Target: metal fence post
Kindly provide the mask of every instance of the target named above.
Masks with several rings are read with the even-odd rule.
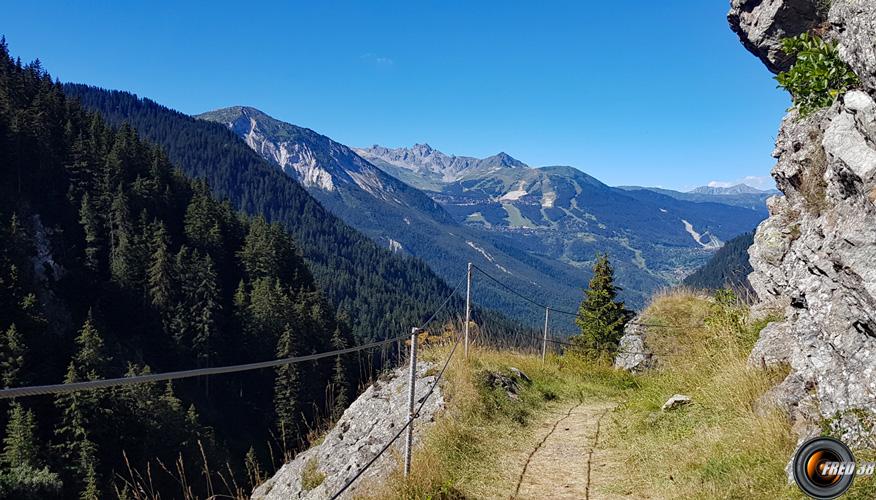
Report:
[[[415,397],[416,370],[417,356],[417,337],[419,332],[419,328],[412,328],[411,339],[410,358],[409,362],[410,370],[409,374],[408,415],[409,420],[406,437],[404,463],[404,477],[408,477],[410,472],[413,440],[413,431],[415,415],[414,413]]]
[[[472,271],[472,263],[469,261],[467,268],[467,279],[466,304],[464,334],[464,358],[468,359],[469,343],[469,329],[471,305],[471,293]]]
[[[549,315],[550,308],[546,306],[545,311],[545,317],[544,330],[542,352],[542,363],[545,362],[547,341],[548,337],[548,333]]]

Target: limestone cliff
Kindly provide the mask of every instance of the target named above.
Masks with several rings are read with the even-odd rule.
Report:
[[[876,204],[876,56],[876,1],[859,0],[732,0],[728,19],[745,45],[773,71],[786,70],[794,61],[781,52],[780,39],[810,30],[839,44],[839,55],[861,79],[861,88],[847,92],[830,107],[801,118],[793,109],[783,120],[773,155],[778,159],[772,173],[782,194],[769,200],[770,217],[759,226],[749,255],[754,272],[748,277],[762,302],[760,310],[777,310],[785,319],[765,327],[749,361],[755,365],[789,365],[791,374],[769,395],[789,412],[802,439],[819,431],[819,425],[826,422],[835,434],[855,446],[874,447],[876,414]]]

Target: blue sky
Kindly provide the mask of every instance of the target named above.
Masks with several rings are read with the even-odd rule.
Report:
[[[524,2],[375,0],[367,2],[185,2],[11,2],[4,6],[6,24],[0,27],[13,53],[26,61],[37,57],[59,79],[132,91],[189,114],[236,104],[252,105],[280,119],[314,129],[350,146],[404,146],[423,141],[450,154],[484,156],[503,151],[533,166],[571,164],[612,185],[633,184],[687,189],[713,181],[732,182],[748,177],[768,177],[775,133],[789,100],[758,60],[746,52],[726,23],[727,0]]]

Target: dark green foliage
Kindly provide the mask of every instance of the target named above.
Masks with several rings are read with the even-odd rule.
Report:
[[[300,430],[300,412],[298,402],[300,385],[298,368],[294,363],[277,367],[276,372],[274,399],[274,404],[276,415],[276,427],[283,443],[284,450],[288,449]],[[295,341],[291,326],[287,325],[284,329],[278,341],[277,348],[277,358],[295,357]]]
[[[38,454],[36,436],[36,423],[34,414],[31,410],[23,408],[19,402],[13,402],[10,406],[8,421],[3,440],[3,448],[2,463],[9,468],[20,467],[27,467],[36,468],[38,461]]]
[[[605,254],[597,255],[593,270],[593,276],[585,293],[585,297],[579,307],[576,323],[581,330],[580,334],[573,337],[574,350],[589,354],[610,354],[617,350],[618,343],[623,334],[624,327],[631,318],[633,314],[625,308],[623,301],[616,300],[619,288],[614,285],[614,271]]]
[[[752,271],[749,259],[748,250],[753,243],[754,232],[747,232],[727,242],[721,249],[717,250],[710,260],[702,267],[698,269],[684,280],[684,285],[694,288],[710,290],[719,290],[725,288],[733,289],[742,296],[748,296],[752,291],[747,277]]]
[[[336,295],[370,313],[372,326],[384,311],[402,308],[391,321],[410,323],[427,304],[405,310],[403,302],[383,303],[388,287],[382,276],[401,282],[415,275],[432,276],[418,263],[388,258],[371,246],[357,254],[358,235],[337,225],[317,204],[301,199],[287,207],[285,197],[269,202],[266,219],[282,220],[285,225],[250,219],[235,212],[230,203],[216,201],[206,183],[187,180],[160,150],[140,139],[132,127],[120,124],[116,130],[66,97],[61,88],[38,64],[24,65],[10,59],[5,42],[0,42],[0,383],[6,386],[80,381],[273,359],[283,332],[290,332],[288,352],[309,353],[329,350],[337,333],[349,339],[348,327],[335,321],[335,308],[319,291],[288,230],[292,213],[307,215],[295,229],[297,235],[322,234],[310,240],[310,250],[324,246],[327,257],[339,244],[361,260],[341,262],[333,275],[348,288]],[[129,477],[127,462],[141,474],[151,465],[155,489],[170,498],[180,494],[174,478],[159,472],[158,460],[170,465],[181,457],[188,471],[200,470],[202,444],[209,463],[242,470],[247,449],[263,449],[271,439],[274,416],[274,373],[266,370],[210,379],[180,381],[176,386],[149,384],[27,400],[0,415],[6,447],[0,469],[0,496],[44,499],[60,492],[65,498],[107,498],[119,476]],[[288,441],[299,444],[304,430],[332,413],[328,396],[336,359],[298,365],[296,426]],[[212,163],[230,168],[221,145],[208,141],[208,147],[186,149],[208,151]],[[204,477],[188,477],[196,496],[205,496]],[[422,289],[424,294],[445,289],[433,276]],[[229,195],[225,173],[211,178]],[[349,276],[351,269],[368,270],[368,280]],[[271,175],[264,173],[246,185],[254,188]],[[326,257],[321,263],[325,276],[335,261]],[[237,205],[252,208],[255,202],[248,199]],[[399,287],[397,297],[410,291]]]
[[[860,80],[845,62],[841,60],[835,43],[807,33],[782,40],[783,51],[788,55],[796,57],[796,61],[790,70],[781,73],[775,77],[780,87],[790,91],[795,106],[799,109],[801,115],[805,116],[819,109],[832,105],[839,95],[860,84]]]
[[[12,387],[20,384],[21,371],[24,364],[24,358],[26,350],[21,334],[14,323],[0,336],[0,381],[4,387]]]
[[[127,92],[109,91],[84,85],[66,84],[63,88],[68,95],[78,98],[84,106],[99,112],[111,123],[120,126],[130,122],[143,137],[159,144],[167,153],[170,160],[188,176],[206,180],[214,194],[229,201],[237,209],[278,223],[291,234],[321,290],[336,308],[347,311],[356,321],[350,325],[358,341],[379,339],[405,332],[426,318],[449,292],[445,283],[420,260],[395,256],[345,224],[325,209],[292,179],[262,158],[222,124],[198,120]],[[263,252],[276,236],[259,232],[255,241],[248,242],[245,252],[247,275],[252,281],[261,275],[263,267],[277,256]],[[197,223],[186,223],[186,230],[201,249],[209,245],[216,226],[204,220]],[[194,206],[187,210],[194,217],[210,216],[202,207]],[[291,276],[301,265],[282,270]]]

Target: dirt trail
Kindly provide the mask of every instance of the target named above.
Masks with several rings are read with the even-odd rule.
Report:
[[[522,449],[516,450],[506,463],[517,470],[516,485],[510,497],[518,499],[557,498],[594,500],[603,499],[613,500],[627,497],[610,491],[617,487],[618,478],[612,476],[617,459],[615,452],[600,447],[600,435],[610,423],[610,413],[616,404],[609,402],[587,402],[565,406],[545,415],[534,436],[534,442],[527,443],[528,450]]]

